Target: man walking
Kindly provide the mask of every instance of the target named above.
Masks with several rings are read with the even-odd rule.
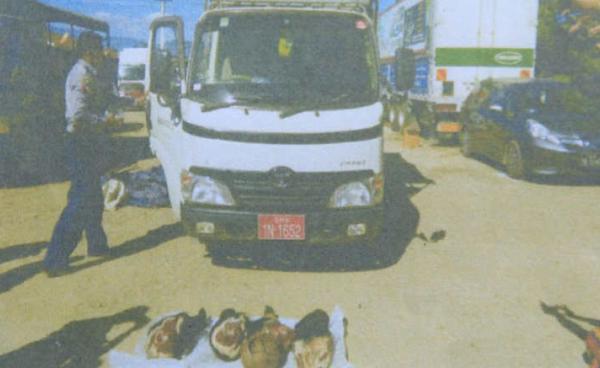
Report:
[[[69,264],[69,256],[75,249],[84,231],[87,239],[89,256],[104,256],[109,254],[107,238],[102,226],[103,201],[101,183],[103,150],[107,143],[105,114],[111,94],[111,84],[103,81],[99,74],[99,69],[104,61],[101,37],[93,32],[85,32],[80,35],[77,43],[79,59],[69,72],[66,83],[65,97],[66,107],[66,137],[65,142],[67,166],[71,185],[68,195],[68,201],[55,227],[44,261],[44,267],[50,277],[57,276],[66,270]]]

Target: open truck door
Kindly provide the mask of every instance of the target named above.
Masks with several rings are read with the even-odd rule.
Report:
[[[152,123],[149,130],[156,130],[169,131],[179,125],[181,118],[179,104],[185,77],[183,23],[180,17],[169,16],[158,18],[151,23],[150,30],[150,40],[148,76],[148,95],[150,102],[149,106]],[[162,136],[162,134],[151,134],[155,136]]]
[[[148,93],[147,117],[151,151],[160,159],[168,181],[179,177],[178,169],[174,163],[178,162],[179,151],[175,137],[178,133],[182,122],[180,106],[180,100],[185,87],[185,56],[183,26],[181,17],[171,16],[156,18],[150,26],[149,57],[146,78]],[[177,213],[179,207],[180,197],[179,182],[168,182],[169,195],[172,206]]]

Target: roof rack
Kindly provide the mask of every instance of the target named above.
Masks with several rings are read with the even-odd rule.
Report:
[[[348,9],[365,13],[371,17],[373,14],[377,14],[377,8],[378,4],[377,0],[286,0],[205,0],[205,10],[220,9],[236,7],[277,7],[300,8],[333,9]]]

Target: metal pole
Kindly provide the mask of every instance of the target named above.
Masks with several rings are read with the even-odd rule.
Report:
[[[165,42],[164,31],[161,27],[159,37],[160,49],[164,50]],[[165,15],[165,0],[161,0],[160,3],[160,13],[161,17]]]

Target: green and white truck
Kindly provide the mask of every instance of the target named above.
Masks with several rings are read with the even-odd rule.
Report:
[[[439,138],[449,138],[460,132],[459,112],[464,101],[477,82],[490,78],[514,78],[526,79],[534,77],[536,40],[538,16],[538,0],[400,0],[379,14],[379,28],[381,73],[391,81],[395,79],[394,60],[399,49],[407,48],[414,51],[416,78],[408,94],[420,124],[435,130]]]

